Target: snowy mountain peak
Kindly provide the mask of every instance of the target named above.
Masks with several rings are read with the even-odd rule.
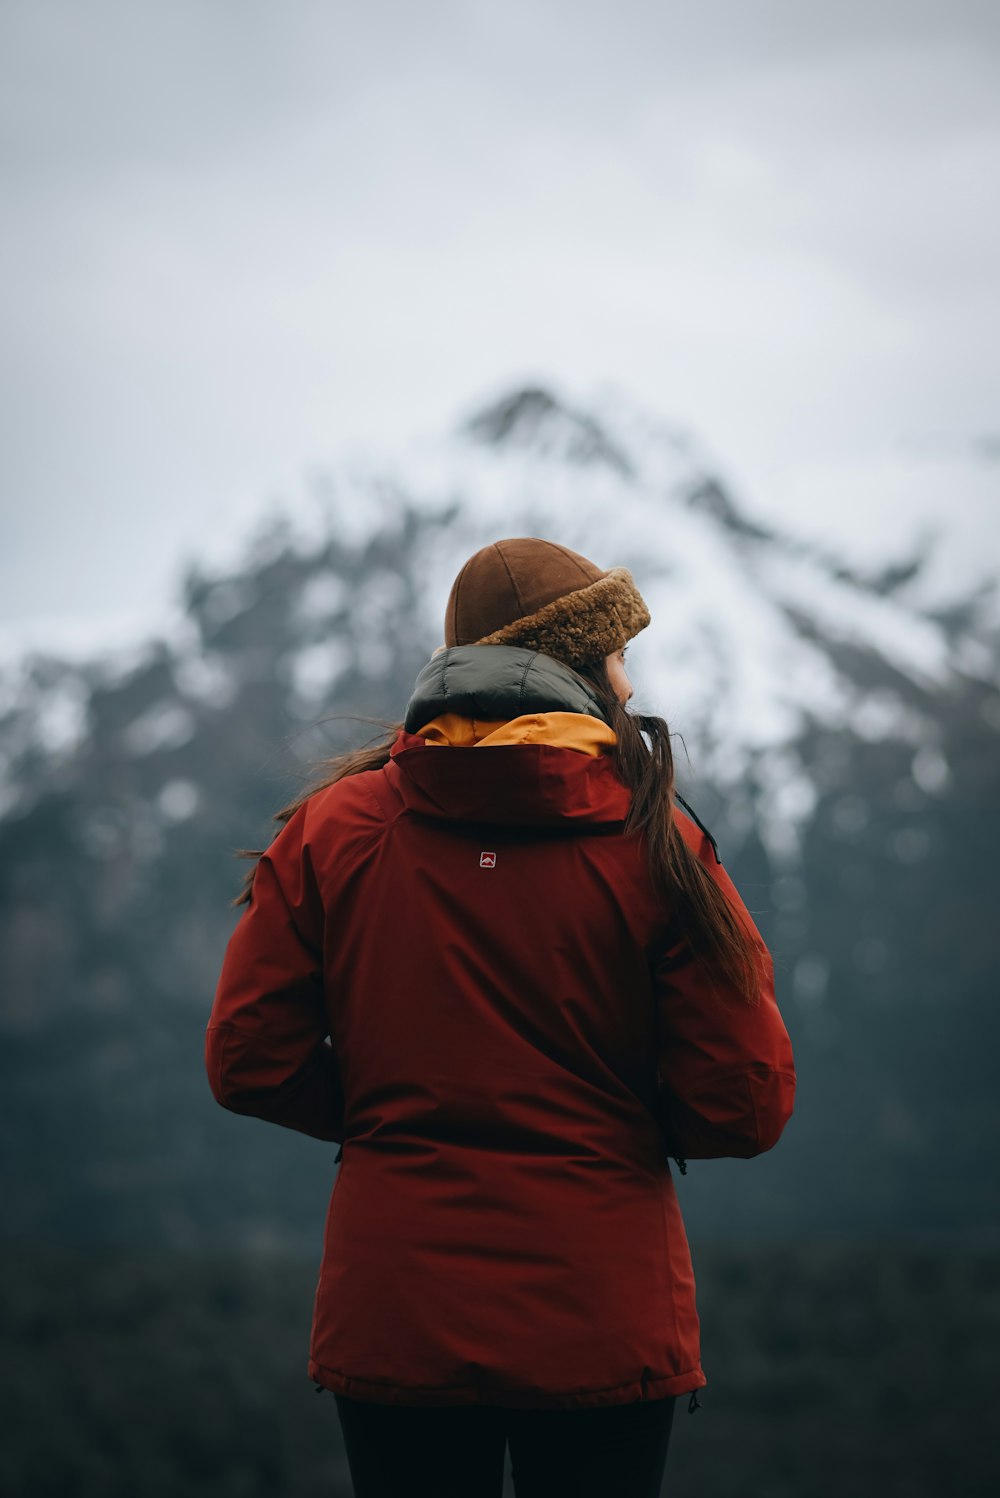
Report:
[[[628,459],[609,438],[597,420],[591,414],[574,410],[547,390],[539,387],[518,388],[476,412],[463,423],[461,430],[474,440],[489,446],[517,447],[574,464],[605,464],[623,474],[632,472]]]

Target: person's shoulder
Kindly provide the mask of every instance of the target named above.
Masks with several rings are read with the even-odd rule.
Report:
[[[378,769],[361,771],[344,776],[312,793],[307,802],[307,820],[312,827],[336,825],[342,828],[374,829],[391,819],[392,803],[391,791],[387,783],[386,766]]]

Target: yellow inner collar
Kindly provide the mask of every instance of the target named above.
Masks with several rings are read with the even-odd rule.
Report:
[[[574,749],[595,757],[610,751],[617,741],[615,731],[603,721],[585,714],[562,711],[550,711],[523,715],[508,720],[480,720],[453,713],[441,714],[417,731],[430,744],[464,747],[518,744],[545,744]]]

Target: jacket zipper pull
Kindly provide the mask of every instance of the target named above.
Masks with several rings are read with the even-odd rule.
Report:
[[[316,1382],[315,1387],[316,1392],[321,1394],[324,1390],[324,1386],[320,1383]]]
[[[697,1392],[696,1390],[692,1392],[691,1399],[689,1400],[688,1411],[689,1414],[693,1414],[695,1410],[702,1407],[697,1397]]]
[[[686,1160],[681,1157],[673,1156],[676,1162],[682,1175],[686,1175],[687,1171],[687,1167]]]

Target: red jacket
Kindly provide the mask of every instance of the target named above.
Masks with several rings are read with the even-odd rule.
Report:
[[[773,967],[761,940],[769,981],[757,1010],[686,959],[648,877],[644,843],[621,832],[630,797],[606,753],[545,742],[527,740],[442,749],[444,740],[400,731],[385,769],[348,777],[313,795],[286,823],[258,863],[251,898],[230,938],[206,1036],[206,1064],[214,1096],[223,1106],[343,1145],[326,1220],[307,1368],[319,1385],[359,1399],[407,1404],[607,1405],[684,1393],[704,1386],[692,1265],[669,1158],[750,1157],[773,1147],[792,1111],[795,1083],[792,1049],[773,994]],[[678,809],[680,833],[755,932],[753,923],[706,835]]]

